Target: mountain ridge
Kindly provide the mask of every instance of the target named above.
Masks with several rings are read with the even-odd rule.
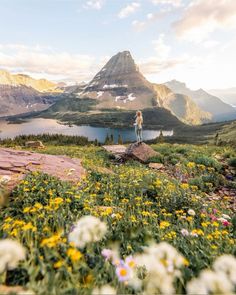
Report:
[[[12,74],[5,70],[1,70],[0,68],[0,85],[19,86],[23,85],[26,86],[31,87],[36,90],[40,92],[45,92],[49,93],[54,92],[58,92],[58,86],[56,83],[49,81],[45,79],[35,79],[25,74]]]
[[[197,90],[193,90],[189,89],[185,83],[177,81],[178,80],[172,80],[163,84],[167,85],[166,86],[176,93],[180,93],[181,94],[190,96],[197,105],[203,110],[212,114],[212,117],[213,121],[219,121],[232,120],[236,119],[236,113],[235,109],[231,106],[224,102],[219,98],[210,94],[201,88]]]

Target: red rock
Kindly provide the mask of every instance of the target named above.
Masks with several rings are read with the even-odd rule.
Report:
[[[159,154],[155,151],[148,145],[144,143],[139,143],[141,144],[135,143],[133,143],[127,148],[125,153],[128,158],[132,158],[139,161],[144,163],[148,161],[151,157],[154,157],[158,155]]]
[[[85,169],[81,166],[81,160],[75,158],[73,159],[66,156],[54,155],[49,155],[22,151],[4,148],[0,148],[0,159],[5,159],[0,161],[0,177],[6,175],[11,176],[12,180],[8,187],[12,188],[19,183],[22,178],[31,171],[39,171],[59,178],[64,181],[68,181],[75,182],[79,181],[85,173]]]

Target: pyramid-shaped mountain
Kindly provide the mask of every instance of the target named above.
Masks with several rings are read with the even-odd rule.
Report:
[[[129,51],[124,51],[117,54],[110,59],[105,66],[101,69],[87,86],[75,92],[78,98],[88,98],[97,100],[95,110],[112,109],[118,109],[133,110],[157,107],[162,107],[171,111],[173,114],[186,123],[197,124],[210,120],[210,115],[199,108],[188,96],[179,94],[177,95],[171,90],[164,86],[153,84],[146,80],[146,79],[139,70]],[[163,92],[163,87],[165,88]]]
[[[79,97],[83,98],[87,97],[97,99],[99,100],[98,108],[104,108],[139,109],[141,109],[153,106],[153,100],[155,97],[155,92],[152,87],[152,84],[145,79],[145,78],[140,72],[129,51],[125,51],[117,54],[110,59],[107,63],[97,74],[82,92],[78,93]]]

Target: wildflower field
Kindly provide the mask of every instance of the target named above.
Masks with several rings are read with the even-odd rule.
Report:
[[[151,146],[160,154],[149,161],[164,163],[164,171],[159,171],[134,161],[118,164],[100,147],[48,146],[43,152],[53,154],[64,154],[82,159],[87,175],[78,183],[73,184],[65,183],[47,175],[36,172],[27,176],[13,192],[8,205],[0,210],[0,284],[19,285],[36,294],[203,294],[233,294],[236,290],[236,228],[235,201],[236,181],[235,177],[236,151],[231,148],[208,146],[175,145],[161,144]]]

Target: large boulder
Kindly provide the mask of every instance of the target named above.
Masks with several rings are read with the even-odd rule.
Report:
[[[159,154],[155,151],[148,145],[144,143],[134,143],[130,145],[128,145],[130,146],[126,149],[125,154],[126,157],[134,159],[144,163],[148,162],[149,159],[158,155]]]

